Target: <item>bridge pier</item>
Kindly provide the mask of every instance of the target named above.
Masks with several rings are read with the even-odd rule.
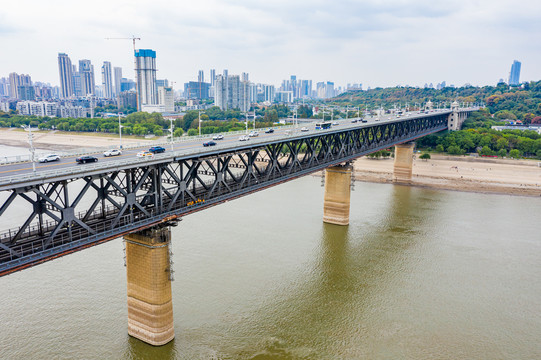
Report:
[[[412,174],[413,159],[413,155],[414,143],[395,144],[394,170],[393,175],[393,182],[407,184],[411,184]]]
[[[334,166],[326,169],[325,174],[324,212],[323,217],[323,222],[339,225],[349,225],[349,220],[350,206],[351,180],[353,167],[348,164],[343,166]]]
[[[126,245],[127,287],[128,319],[128,334],[149,344],[157,346],[166,344],[174,338],[173,311],[171,285],[171,275],[169,247],[171,236],[170,227],[155,227],[129,234],[124,237]]]

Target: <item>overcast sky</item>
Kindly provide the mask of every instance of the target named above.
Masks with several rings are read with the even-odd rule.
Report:
[[[511,64],[515,58],[523,63],[520,81],[541,80],[541,0],[357,0],[176,0],[86,0],[3,0],[0,7],[0,77],[6,77],[11,72],[30,74],[33,80],[59,85],[57,56],[59,52],[66,52],[76,65],[80,59],[90,59],[94,65],[97,84],[101,84],[101,67],[104,61],[111,61],[113,66],[122,66],[124,77],[133,78],[133,49],[131,40],[104,40],[108,37],[140,37],[136,48],[148,48],[157,51],[158,77],[176,81],[175,88],[181,88],[181,83],[197,79],[198,69],[204,69],[206,81],[211,67],[219,73],[228,68],[230,74],[249,73],[251,81],[278,85],[293,73],[299,79],[318,81],[334,81],[336,85],[361,82],[364,87],[435,84],[444,80],[449,84],[493,85],[501,78],[507,80]]]

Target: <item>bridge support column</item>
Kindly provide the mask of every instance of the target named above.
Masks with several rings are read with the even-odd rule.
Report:
[[[412,177],[413,155],[414,143],[407,143],[395,145],[394,171],[393,174],[393,182],[398,183],[410,184]]]
[[[156,227],[130,234],[124,237],[126,246],[128,321],[128,334],[149,344],[157,346],[166,344],[174,338],[173,314],[170,270],[170,260],[169,247],[171,235],[169,227]]]
[[[324,212],[323,219],[324,222],[339,225],[348,225],[349,223],[351,182],[352,171],[353,167],[349,164],[345,166],[335,166],[326,169],[325,174]]]

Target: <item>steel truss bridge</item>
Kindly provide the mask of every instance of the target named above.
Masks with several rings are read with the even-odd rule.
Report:
[[[177,152],[161,154],[150,160],[111,161],[100,167],[69,167],[64,170],[33,177],[0,178],[0,220],[11,227],[0,232],[0,276],[56,257],[110,240],[138,230],[165,223],[170,224],[183,215],[299,177],[342,163],[390,146],[447,129],[449,112],[345,128],[269,138],[261,141],[202,149],[196,153]]]

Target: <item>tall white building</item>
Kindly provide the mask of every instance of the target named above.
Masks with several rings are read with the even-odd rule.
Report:
[[[120,67],[114,67],[114,82],[115,84],[114,91],[117,98],[121,91],[122,70],[122,68]]]
[[[158,105],[158,100],[156,84],[156,52],[150,49],[140,49],[135,51],[136,78],[138,101],[138,110],[141,110],[143,105]]]
[[[101,71],[102,71],[102,79],[103,93],[104,97],[108,99],[112,99],[114,96],[113,89],[113,85],[112,72],[111,63],[107,61],[104,61]]]
[[[61,93],[60,91],[61,98],[68,98],[74,95],[74,91],[72,70],[72,64],[70,59],[68,55],[64,53],[59,53],[58,56],[59,71],[60,81],[60,87]]]
[[[82,96],[91,95],[95,95],[95,83],[94,68],[90,60],[84,59],[79,61],[79,72],[81,80],[81,84]]]
[[[161,87],[158,87],[158,95],[159,105],[163,105],[164,107],[164,112],[168,113],[173,112],[174,112],[174,92],[172,87],[163,86],[159,86]]]

